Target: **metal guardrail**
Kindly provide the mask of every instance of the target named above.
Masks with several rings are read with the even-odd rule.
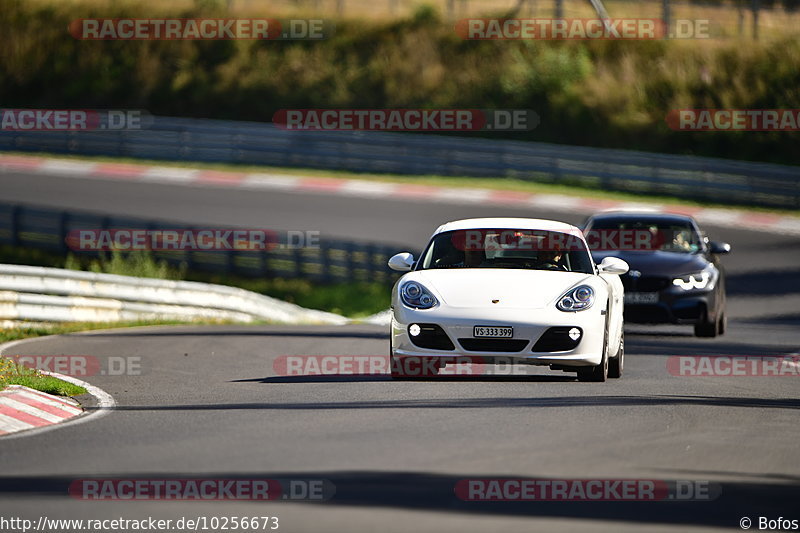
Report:
[[[344,324],[349,320],[339,315],[303,308],[299,306],[238,288],[195,282],[162,280],[39,267],[0,264],[0,320],[60,322],[88,321],[93,322],[111,322],[150,319],[216,319],[249,322],[261,320],[297,324],[301,323]]]
[[[279,233],[278,246],[264,250],[248,251],[231,250],[209,251],[184,250],[176,251],[152,251],[153,257],[173,265],[186,264],[188,269],[229,274],[250,278],[303,278],[324,283],[336,282],[369,281],[391,283],[398,275],[387,267],[387,260],[398,251],[395,247],[339,240],[321,239],[318,247],[287,247],[286,236]],[[197,229],[190,226],[131,218],[127,218],[9,204],[0,204],[0,243],[39,249],[65,254],[70,251],[65,240],[71,230],[152,229],[188,230]],[[79,251],[76,255],[97,255],[97,252]]]
[[[60,132],[36,132],[0,131],[0,150],[115,156],[152,159],[231,163],[346,170],[359,172],[497,177],[501,176],[569,184],[579,184],[635,193],[671,195],[694,200],[800,209],[800,167],[709,158],[480,138],[403,133],[343,131],[289,131],[264,123],[161,117],[155,117],[147,130]]]

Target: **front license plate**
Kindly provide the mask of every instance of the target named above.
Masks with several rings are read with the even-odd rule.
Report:
[[[658,303],[659,299],[659,293],[655,292],[625,292],[624,299],[626,304],[653,304]]]
[[[473,337],[504,338],[509,338],[513,337],[513,327],[481,326],[474,326]]]

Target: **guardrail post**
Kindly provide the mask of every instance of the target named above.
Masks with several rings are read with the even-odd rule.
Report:
[[[11,241],[13,246],[20,246],[20,222],[22,214],[23,207],[19,206],[15,206],[12,208],[11,223]]]
[[[265,248],[259,252],[259,271],[263,277],[272,277],[269,268],[269,250]]]
[[[68,253],[67,238],[67,229],[70,217],[70,214],[66,211],[61,211],[59,218],[59,226],[58,230],[60,243],[60,250],[64,253]]]
[[[356,280],[355,271],[355,260],[354,256],[356,246],[352,243],[347,243],[344,245],[345,255],[345,269],[347,281],[351,282]]]
[[[321,243],[319,248],[321,264],[322,276],[321,276],[323,283],[329,283],[332,281],[331,264],[330,252],[330,248],[327,244]]]
[[[191,269],[195,263],[193,253],[191,250],[184,250],[184,256],[186,263],[187,269]],[[195,232],[195,227],[190,227],[185,229],[188,231]]]
[[[292,250],[292,254],[294,265],[294,274],[296,278],[304,278],[305,274],[303,268],[304,259],[301,247],[294,247]]]
[[[377,273],[375,265],[376,257],[377,253],[376,246],[372,244],[368,244],[365,246],[366,264],[366,280],[371,282],[377,280]]]
[[[226,274],[230,275],[235,273],[236,269],[235,260],[235,255],[237,252],[233,250],[225,250],[225,270]]]

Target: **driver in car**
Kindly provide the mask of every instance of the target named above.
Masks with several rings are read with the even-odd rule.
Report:
[[[540,250],[537,255],[536,262],[536,268],[548,270],[567,270],[565,265],[561,263],[563,256],[563,252],[559,249],[548,249],[544,250]]]

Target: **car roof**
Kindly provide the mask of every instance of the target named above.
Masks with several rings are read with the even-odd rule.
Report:
[[[615,211],[605,211],[591,215],[588,219],[593,220],[611,219],[628,220],[644,219],[649,220],[672,221],[693,222],[694,220],[691,216],[685,214],[643,210],[639,211],[621,210]]]
[[[583,237],[581,232],[577,227],[567,223],[550,220],[529,218],[494,217],[492,218],[479,218],[465,219],[448,222],[440,226],[434,233],[434,235],[444,232],[457,230],[480,229],[523,229],[538,230],[570,233]]]

